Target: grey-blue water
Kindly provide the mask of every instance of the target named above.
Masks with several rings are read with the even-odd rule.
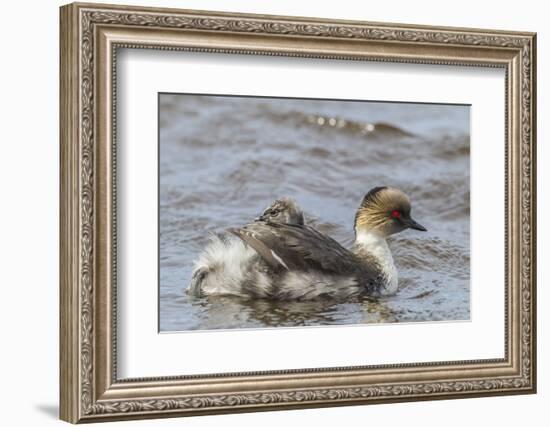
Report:
[[[160,331],[170,331],[395,322],[466,320],[470,317],[470,223],[469,106],[228,97],[160,94]],[[389,242],[399,274],[399,292],[394,296],[341,303],[327,301],[291,302],[253,301],[232,297],[189,298],[185,293],[195,260],[208,240],[208,234],[248,223],[277,197],[291,196],[306,210],[307,221],[348,247],[353,240],[353,217],[363,196],[371,187],[391,184],[402,189],[411,197],[414,218],[429,229],[427,233],[406,231],[390,238]]]

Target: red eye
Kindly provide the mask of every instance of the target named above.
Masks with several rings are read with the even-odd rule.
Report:
[[[391,213],[391,216],[394,218],[399,218],[401,217],[401,213],[397,210],[393,210]]]

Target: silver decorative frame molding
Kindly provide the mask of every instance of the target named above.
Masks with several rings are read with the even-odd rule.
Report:
[[[486,30],[430,27],[303,18],[221,13],[77,3],[61,7],[61,30],[60,133],[61,137],[60,348],[61,418],[72,423],[121,419],[158,417],[464,397],[504,394],[534,393],[536,389],[536,295],[535,70],[536,34]],[[506,273],[506,338],[504,359],[282,371],[161,378],[116,379],[116,51],[120,47],[200,51],[233,54],[274,55],[336,59],[498,67],[506,69],[506,177]]]

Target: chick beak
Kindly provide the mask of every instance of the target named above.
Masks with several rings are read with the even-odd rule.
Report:
[[[403,220],[403,223],[409,228],[421,231],[427,231],[427,229],[423,226],[421,225],[411,218],[410,218]]]

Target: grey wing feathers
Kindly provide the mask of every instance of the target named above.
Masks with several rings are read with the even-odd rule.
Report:
[[[275,269],[282,267],[288,268],[277,256],[269,247],[265,245],[262,241],[252,234],[247,232],[243,229],[237,229],[233,228],[228,230],[228,231],[242,239],[244,242],[254,249],[269,266]]]
[[[291,270],[299,270],[303,271],[312,270],[323,271],[334,274],[342,274],[356,272],[362,268],[355,255],[330,237],[319,232],[313,228],[305,225],[284,224],[268,222],[260,222],[250,224],[243,228],[231,231],[252,247],[272,268],[285,268]]]

